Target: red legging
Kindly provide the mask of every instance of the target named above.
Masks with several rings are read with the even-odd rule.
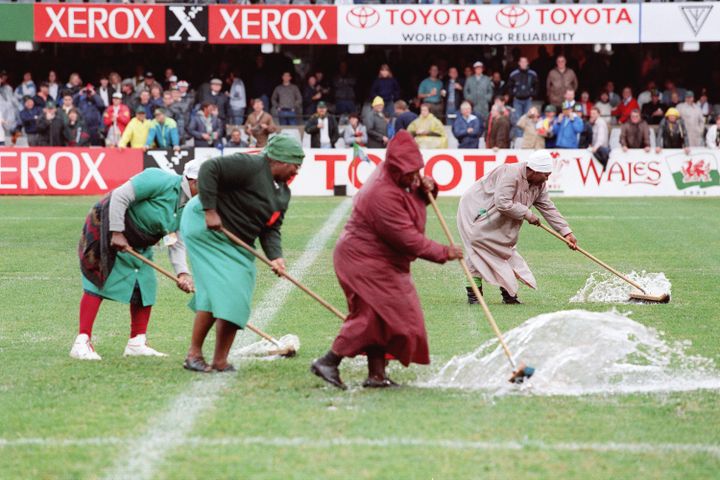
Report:
[[[91,336],[93,325],[98,313],[103,298],[85,292],[82,297],[80,303],[79,326],[79,333]],[[146,334],[151,312],[151,306],[143,306],[134,304],[130,304],[131,324],[131,330],[130,337],[132,338],[138,335]]]

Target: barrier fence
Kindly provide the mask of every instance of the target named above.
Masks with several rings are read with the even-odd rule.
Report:
[[[125,43],[296,44],[342,44],[426,45],[449,44],[562,44],[703,42],[720,41],[720,29],[712,27],[720,24],[720,8],[714,2],[664,4],[650,3],[628,4],[438,5],[192,5],[45,3],[0,5],[0,40],[81,43]]]
[[[252,149],[236,149],[192,148],[179,151],[105,148],[0,148],[0,195],[99,195],[108,192],[144,169],[154,167],[181,173],[185,164],[192,159],[205,160],[219,155],[240,152],[258,153]],[[548,184],[553,195],[586,197],[649,196],[720,196],[720,173],[717,166],[720,150],[697,149],[687,154],[680,150],[663,150],[660,154],[641,150],[612,151],[605,170],[587,150],[551,150],[555,165]],[[383,159],[385,150],[366,149],[367,162],[353,157],[353,149],[320,150],[306,148],[306,158],[299,175],[289,184],[294,195],[311,196],[353,195]],[[434,177],[444,195],[459,196],[474,182],[502,164],[525,161],[532,151],[528,150],[426,150],[422,152],[425,161],[424,174]]]

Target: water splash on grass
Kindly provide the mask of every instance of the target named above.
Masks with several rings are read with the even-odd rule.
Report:
[[[629,294],[634,288],[629,284],[616,276],[606,272],[593,272],[584,285],[569,301],[573,303],[643,303],[637,300],[630,300]],[[650,295],[661,295],[666,293],[670,296],[671,290],[671,284],[663,272],[657,273],[638,272],[633,271],[627,274],[628,278],[636,282]]]
[[[660,332],[636,322],[614,310],[603,313],[580,310],[570,310],[541,315],[533,318],[506,333],[505,338],[516,359],[523,361],[536,369],[535,375],[520,386],[508,383],[511,369],[496,339],[487,341],[472,353],[454,357],[435,375],[420,385],[430,387],[478,390],[495,395],[516,394],[562,395],[609,394],[682,391],[701,389],[720,389],[720,373],[710,359],[687,354],[688,342],[666,342]]]

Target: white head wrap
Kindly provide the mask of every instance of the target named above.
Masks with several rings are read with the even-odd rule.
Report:
[[[198,178],[199,171],[201,164],[200,160],[192,160],[185,164],[183,172],[183,176],[194,180]]]
[[[539,150],[531,154],[527,163],[528,167],[537,172],[544,173],[551,173],[553,168],[553,162],[552,158],[550,154],[547,150]]]

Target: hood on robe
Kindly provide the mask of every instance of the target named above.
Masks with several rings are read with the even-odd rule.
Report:
[[[385,161],[385,167],[395,182],[399,184],[400,177],[408,173],[419,171],[424,166],[424,162],[418,146],[411,134],[405,130],[401,130],[392,138],[387,147]]]

